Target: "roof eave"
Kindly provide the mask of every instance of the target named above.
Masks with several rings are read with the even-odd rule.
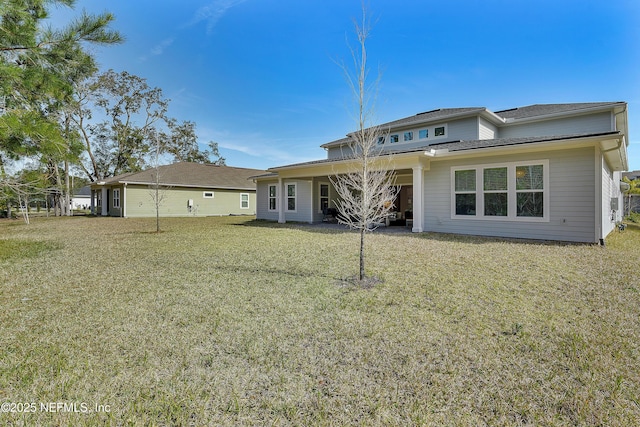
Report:
[[[626,107],[626,102],[621,101],[604,105],[589,107],[576,110],[570,110],[552,113],[520,118],[508,118],[503,121],[506,125],[540,121],[569,116],[588,114],[600,111],[609,111],[614,110],[623,106]]]
[[[479,107],[479,108],[465,112],[453,113],[449,115],[421,120],[417,120],[409,123],[396,125],[387,127],[391,122],[377,126],[381,129],[384,129],[385,133],[412,127],[419,126],[429,123],[439,123],[454,119],[459,119],[467,117],[471,117],[479,115],[483,115],[493,121],[500,124],[504,124],[505,120],[494,113],[490,111],[485,107]],[[325,149],[347,145],[347,143],[344,138],[339,140],[334,141],[320,145],[320,147]],[[345,136],[350,137],[355,132],[350,132]]]

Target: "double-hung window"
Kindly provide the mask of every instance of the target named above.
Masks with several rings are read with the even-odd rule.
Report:
[[[118,189],[114,189],[113,192],[113,207],[116,208],[120,208],[120,190]]]
[[[329,207],[329,184],[324,183],[320,183],[319,194],[320,192],[320,211],[323,212]]]
[[[508,192],[507,167],[498,167],[496,168],[483,168],[484,211],[485,216],[508,216]]]
[[[268,210],[271,211],[277,211],[277,185],[273,184],[272,184],[268,186]]]
[[[544,216],[544,196],[545,192],[544,177],[544,165],[528,165],[526,166],[517,166],[515,174],[516,178],[516,215],[519,217],[537,217],[539,218]]]
[[[469,216],[476,214],[476,173],[475,169],[468,169],[464,170],[454,170],[455,192],[455,215]]]
[[[249,194],[247,193],[241,193],[240,196],[240,208],[243,209],[249,209]]]
[[[522,221],[549,221],[549,163],[547,159],[537,161],[457,167],[451,169],[452,190],[451,211],[452,218],[465,219],[496,219]]]
[[[287,183],[286,186],[287,207],[286,210],[291,212],[295,212],[296,211],[297,193],[297,185],[294,183]]]

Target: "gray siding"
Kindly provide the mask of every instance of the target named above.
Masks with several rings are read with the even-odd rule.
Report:
[[[425,207],[424,230],[429,231],[490,236],[585,242],[595,242],[595,196],[594,187],[595,179],[594,148],[584,148],[573,150],[566,150],[530,155],[515,155],[473,159],[456,162],[451,161],[431,163],[431,169],[425,173],[424,203]],[[533,222],[469,219],[451,219],[451,209],[452,186],[451,181],[451,166],[476,165],[513,162],[549,159],[549,222]]]
[[[479,116],[479,139],[485,140],[486,139],[492,139],[496,138],[496,135],[498,131],[496,126]]]
[[[498,138],[504,138],[518,137],[539,136],[564,135],[582,133],[592,133],[612,131],[612,120],[611,113],[599,113],[561,119],[541,121],[510,126],[508,125],[501,127],[498,132]]]
[[[287,179],[282,182],[285,189],[287,184],[296,184],[296,211],[286,211],[287,199],[283,200],[285,208],[284,215],[285,222],[289,221],[304,222],[311,222],[315,219],[312,210],[314,193],[312,193],[312,180],[291,180]],[[272,220],[277,221],[279,218],[279,211],[268,211],[268,185],[273,184],[278,185],[278,181],[259,181],[257,184],[257,210],[256,215],[258,219]],[[277,208],[280,209],[280,204],[281,197],[286,197],[286,193],[284,193],[282,188],[278,187],[277,192],[278,197]]]
[[[470,117],[470,118],[454,121],[448,122],[448,132],[446,140],[471,140],[478,139],[478,122],[476,117]]]
[[[278,183],[277,179],[272,181],[258,181],[257,184],[256,211],[256,218],[259,219],[278,221],[278,211],[269,211],[268,207],[269,207],[268,199],[269,197],[268,186],[275,183],[276,187]],[[278,197],[280,192],[278,191]]]
[[[313,195],[312,190],[312,181],[296,180],[284,180],[285,187],[286,189],[286,184],[295,183],[297,187],[296,202],[296,212],[285,211],[285,221],[309,222],[313,222],[312,207],[313,203],[312,199]],[[286,200],[285,202],[285,208],[286,206]]]
[[[400,150],[411,149],[425,146],[431,144],[449,141],[466,140],[474,140],[479,138],[478,120],[476,116],[463,119],[421,126],[406,128],[389,132],[382,130],[386,138],[383,150]],[[343,147],[336,147],[328,149],[327,154],[327,159],[334,159],[343,157],[351,152],[347,146]],[[434,128],[446,125],[446,135],[443,137],[434,137]],[[428,138],[422,139],[419,138],[419,130],[428,128],[429,132]],[[413,132],[413,140],[410,142],[404,142],[404,132]],[[389,143],[389,135],[395,135],[397,134],[400,142],[394,143]]]

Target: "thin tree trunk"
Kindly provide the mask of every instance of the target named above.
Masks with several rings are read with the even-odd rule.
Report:
[[[365,276],[365,267],[364,246],[364,242],[365,228],[360,229],[360,260],[359,279],[360,281],[364,280]]]
[[[64,196],[65,210],[65,214],[70,217],[72,214],[70,195],[71,191],[69,172],[69,164],[68,160],[64,160],[65,170],[65,192]]]

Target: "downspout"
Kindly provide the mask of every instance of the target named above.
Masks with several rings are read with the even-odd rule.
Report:
[[[594,186],[595,198],[594,202],[595,220],[595,229],[596,241],[600,243],[600,245],[604,246],[604,239],[602,231],[602,212],[603,208],[602,203],[602,157],[599,145],[595,145],[594,161],[595,181]]]

